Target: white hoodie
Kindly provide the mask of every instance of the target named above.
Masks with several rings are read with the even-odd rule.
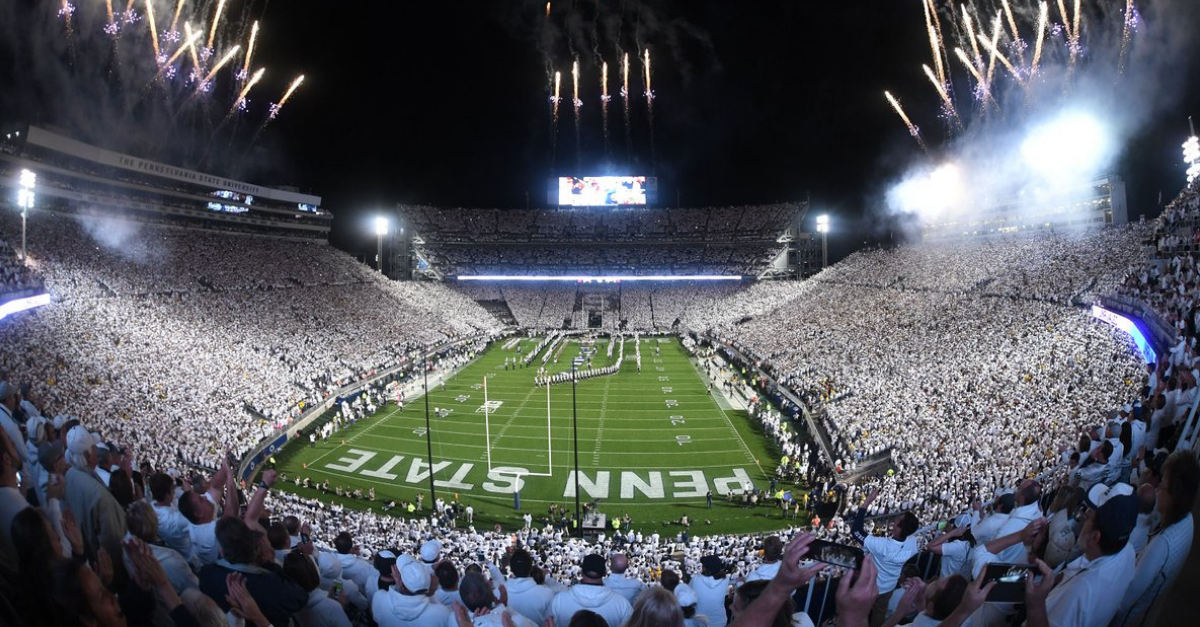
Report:
[[[508,597],[508,607],[513,611],[520,614],[539,625],[544,623],[545,617],[549,615],[550,605],[555,595],[554,591],[545,586],[537,585],[536,581],[528,577],[514,577],[509,579],[506,585]]]
[[[379,627],[444,627],[452,616],[449,609],[424,595],[416,596],[407,596],[390,589],[379,591],[372,600],[372,614]]]
[[[727,621],[726,617],[725,600],[729,591],[729,578],[716,578],[706,575],[699,575],[692,578],[690,585],[698,597],[696,609],[698,615],[703,615],[707,617],[710,627],[725,627]]]
[[[601,615],[610,626],[622,626],[632,613],[632,607],[626,599],[616,592],[601,585],[587,584],[577,584],[555,595],[550,607],[550,613],[554,616],[557,627],[567,627],[575,613],[585,609]]]

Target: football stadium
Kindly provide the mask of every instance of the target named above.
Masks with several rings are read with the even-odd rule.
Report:
[[[1200,106],[1196,41],[1200,7],[1184,0],[906,0],[871,9],[769,2],[751,9],[724,3],[649,0],[339,7],[229,0],[80,3],[34,0],[0,8],[0,15],[0,304],[0,625],[696,627],[941,625],[1122,626],[1197,624],[1200,551],[1193,542],[1200,484],[1200,141],[1188,115]]]

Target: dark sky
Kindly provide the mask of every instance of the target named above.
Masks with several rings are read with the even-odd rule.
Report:
[[[549,177],[574,174],[649,174],[659,176],[661,204],[693,206],[762,203],[811,197],[814,211],[835,216],[830,255],[836,259],[871,237],[888,233],[872,212],[892,180],[922,154],[882,97],[885,88],[899,95],[937,153],[942,127],[936,115],[936,97],[919,69],[929,56],[920,0],[809,1],[585,0],[555,2],[547,28],[544,2],[522,0],[338,3],[310,0],[276,0],[252,5],[263,24],[254,65],[267,65],[275,90],[301,72],[307,81],[250,152],[261,161],[244,177],[259,184],[293,184],[324,197],[324,205],[337,215],[332,242],[352,252],[374,251],[369,216],[398,202],[456,206],[519,207],[544,204]],[[1158,191],[1171,198],[1183,183],[1180,153],[1188,113],[1200,113],[1200,91],[1194,65],[1181,64],[1170,77],[1168,103],[1133,137],[1117,170],[1129,181],[1131,214],[1155,214]],[[41,102],[13,95],[28,92],[27,59],[38,59],[14,12],[0,50],[0,101],[15,115],[39,120]],[[631,58],[632,115],[628,144],[619,95],[617,26],[622,47],[636,56],[639,43],[652,51],[654,92],[653,147],[638,59]],[[546,61],[563,73],[562,103],[552,160]],[[1142,0],[1143,15],[1169,10],[1171,21],[1196,24],[1195,0]],[[580,59],[583,111],[577,145],[570,101],[570,65],[574,54]],[[600,113],[598,52],[610,64],[609,140],[606,147]],[[53,1],[16,0],[25,10],[46,12]],[[1088,0],[1085,5],[1124,5],[1116,0]],[[246,3],[230,0],[232,16]],[[43,88],[38,98],[63,97]],[[258,95],[258,105],[275,97]]]

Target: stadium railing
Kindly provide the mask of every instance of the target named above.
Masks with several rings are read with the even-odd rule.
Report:
[[[1175,345],[1177,341],[1177,333],[1173,326],[1165,323],[1157,312],[1147,304],[1135,298],[1115,294],[1108,296],[1103,296],[1099,299],[1102,306],[1134,317],[1142,322],[1151,333],[1151,337],[1155,350],[1161,354],[1163,350]]]
[[[815,439],[826,463],[832,468],[836,459],[832,454],[828,440],[809,406],[789,389],[781,384],[767,372],[755,365],[758,361],[751,358],[744,353],[734,344],[709,333],[697,334],[701,335],[707,339],[714,345],[726,350],[739,361],[739,365],[755,373],[759,381],[766,381],[769,387],[774,389],[774,393],[787,400],[799,409],[811,433],[817,435]]]

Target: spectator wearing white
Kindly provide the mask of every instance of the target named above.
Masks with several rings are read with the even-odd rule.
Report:
[[[397,569],[399,562],[392,567],[392,575],[396,583],[392,588],[385,590],[381,589],[372,599],[372,616],[380,627],[445,627],[453,618],[448,608],[430,598],[428,591],[435,585],[436,580],[428,566],[418,561],[412,561]]]
[[[592,611],[602,616],[609,625],[623,625],[632,613],[632,606],[622,595],[605,587],[603,583],[606,567],[604,557],[594,554],[588,554],[581,562],[581,581],[555,596],[551,604],[551,611],[557,627],[567,627],[576,612],[584,609]]]
[[[422,562],[432,568],[438,561],[442,548],[442,544],[436,540],[430,540],[421,545],[419,554]]]
[[[1041,484],[1034,480],[1025,480],[1019,486],[1014,496],[1015,500],[1015,505],[1004,525],[1000,529],[997,535],[1002,536],[1019,531],[1027,526],[1032,521],[1042,517],[1042,511],[1039,503],[1041,496]],[[1023,546],[1015,545],[1007,548],[997,555],[995,561],[1010,563],[1020,562],[1024,554]]]
[[[770,536],[764,540],[762,549],[763,553],[763,563],[751,572],[746,578],[747,582],[759,580],[769,580],[775,577],[780,567],[780,560],[783,554],[783,541],[777,536]]]
[[[352,627],[344,609],[348,596],[344,589],[337,597],[332,597],[330,592],[321,588],[319,572],[311,559],[299,551],[288,553],[284,561],[282,574],[296,584],[309,595],[304,608],[295,614],[294,619],[299,627]]]
[[[377,578],[378,574],[367,561],[357,555],[353,543],[353,539],[350,533],[343,531],[336,536],[333,543],[336,552],[335,557],[341,565],[343,579],[355,583],[360,591],[365,594],[370,579]]]
[[[720,557],[716,555],[707,555],[701,558],[701,574],[692,578],[690,585],[698,598],[697,607],[697,612],[707,617],[710,627],[724,627],[727,621],[725,605],[729,590],[729,582],[725,575],[724,565]]]
[[[617,592],[632,604],[640,593],[646,589],[646,584],[638,579],[625,576],[630,564],[625,554],[615,553],[610,557],[609,564],[612,574],[604,578],[604,586]]]
[[[1059,580],[1041,603],[1041,598],[1025,599],[1030,624],[1069,625],[1107,625],[1117,613],[1125,592],[1134,576],[1135,558],[1133,547],[1128,544],[1128,539],[1136,523],[1138,505],[1132,487],[1127,484],[1117,484],[1112,487],[1097,485],[1086,495],[1088,507],[1079,539],[1085,554],[1066,565]]]
[[[122,541],[127,529],[125,511],[96,474],[95,469],[98,461],[97,446],[98,439],[81,424],[71,428],[67,436],[68,459],[72,467],[67,471],[65,500],[70,510],[74,513],[83,536],[86,554],[93,558],[102,547],[111,558],[122,556]],[[114,570],[121,582],[124,572],[123,561],[112,559]]]
[[[157,518],[157,510],[143,500],[136,500],[127,509],[127,519],[129,533],[143,541],[150,550],[153,556],[161,565],[173,589],[181,596],[187,589],[198,588],[198,578],[191,570],[184,556],[161,540],[159,530],[161,526]],[[122,554],[127,569],[133,569],[133,564],[128,554]]]
[[[1139,511],[1135,528],[1130,537],[1129,541],[1136,553],[1139,557],[1148,543],[1151,531],[1157,528],[1161,519],[1160,515],[1156,510],[1156,499],[1157,487],[1148,483],[1144,483],[1138,487],[1136,492],[1138,499]]]
[[[148,483],[154,511],[158,522],[157,536],[169,547],[175,550],[186,559],[191,558],[192,550],[190,523],[179,511],[175,504],[175,481],[166,473],[156,473],[150,477]]]
[[[6,431],[0,435],[0,573],[6,577],[16,575],[18,571],[18,555],[12,539],[11,531],[13,520],[22,510],[27,509],[29,505],[19,488],[17,473],[22,467],[23,458]]]
[[[967,558],[974,543],[974,538],[970,535],[969,516],[963,514],[955,522],[955,528],[939,536],[926,545],[926,550],[941,556],[940,563],[940,574],[943,578],[964,573],[967,569]]]
[[[1166,591],[1170,590],[1190,552],[1194,529],[1192,510],[1200,489],[1200,464],[1190,452],[1178,451],[1169,457],[1163,467],[1163,476],[1156,492],[1156,508],[1161,517],[1159,526],[1152,531],[1148,543],[1137,559],[1132,581],[1126,590],[1119,609],[1111,625],[1126,626],[1155,625]]]
[[[550,605],[556,593],[547,587],[539,584],[531,577],[533,565],[532,557],[526,549],[518,549],[509,557],[509,567],[513,576],[506,581],[508,607],[512,610],[540,625],[544,624],[546,617],[550,615]]]
[[[850,528],[852,537],[863,545],[866,552],[870,554],[877,569],[877,597],[871,610],[870,619],[873,627],[880,625],[884,622],[889,599],[899,580],[903,566],[917,551],[916,539],[913,535],[919,527],[919,522],[913,512],[904,512],[893,520],[889,537],[869,536],[864,530],[866,511],[878,496],[878,492],[872,492],[860,508]]]
[[[511,624],[517,627],[539,627],[536,623],[519,613],[506,610],[505,606],[496,600],[491,586],[482,573],[469,573],[462,578],[460,589],[462,604],[454,608],[457,615],[460,611],[459,606],[465,610],[466,616],[475,627],[490,627]],[[450,616],[447,622],[447,627],[457,627],[458,623],[455,616]],[[506,612],[509,621],[504,621]]]
[[[15,387],[6,381],[0,381],[0,427],[3,427],[9,438],[16,446],[21,457],[22,465],[21,471],[26,475],[33,476],[30,471],[31,465],[25,453],[25,440],[14,417],[14,413],[18,405],[18,398]]]
[[[683,614],[684,622],[684,627],[710,627],[710,623],[705,615],[697,613],[697,604],[699,599],[695,591],[687,583],[680,583],[673,591]]]
[[[230,509],[224,501],[231,497],[236,505],[236,486],[233,475],[228,466],[228,461],[224,460],[218,472],[214,474],[205,491],[201,494],[198,490],[204,488],[202,479],[193,478],[193,489],[185,491],[179,498],[178,511],[189,521],[189,533],[192,546],[192,553],[189,559],[196,569],[216,562],[220,556],[220,549],[216,534],[216,528],[218,515],[229,516],[237,516],[236,507]]]
[[[436,564],[432,570],[437,582],[437,588],[433,596],[435,600],[449,609],[453,609],[454,605],[461,602],[461,596],[459,590],[460,575],[454,563],[448,560]]]

